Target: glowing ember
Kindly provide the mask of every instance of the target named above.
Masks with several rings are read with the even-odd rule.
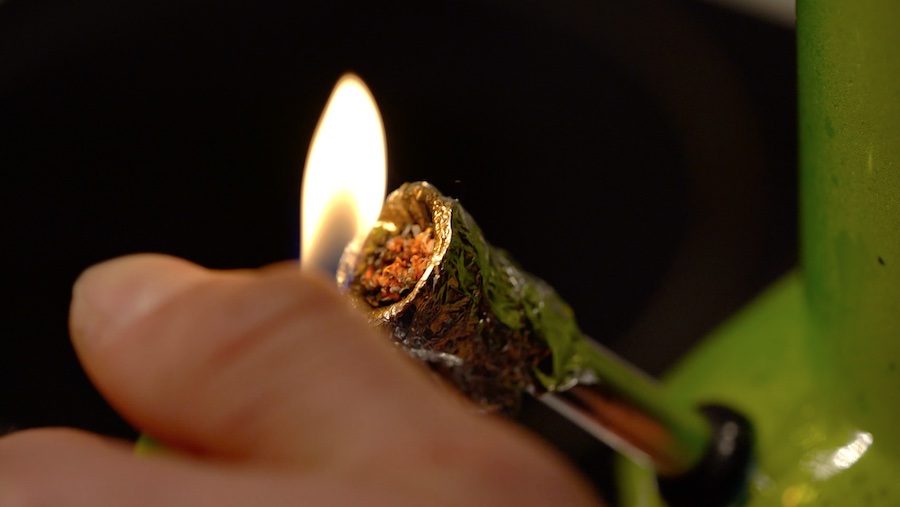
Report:
[[[358,282],[361,286],[361,292],[365,300],[373,307],[380,307],[399,301],[410,291],[424,274],[434,250],[434,234],[432,228],[428,227],[423,231],[418,225],[412,224],[406,226],[400,234],[392,235],[385,229],[379,229],[382,233],[376,235],[367,244],[359,271],[361,275]]]

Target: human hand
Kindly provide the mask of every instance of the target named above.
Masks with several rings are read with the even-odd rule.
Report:
[[[403,355],[353,311],[328,280],[300,272],[295,266],[276,266],[257,271],[215,272],[172,257],[139,254],[110,261],[87,270],[75,285],[70,320],[72,340],[86,370],[102,394],[130,422],[176,451],[153,457],[135,456],[130,445],[74,430],[51,429],[23,431],[0,439],[0,506],[192,506],[202,505],[457,506],[596,505],[597,500],[574,470],[540,442],[506,421],[478,414]]]

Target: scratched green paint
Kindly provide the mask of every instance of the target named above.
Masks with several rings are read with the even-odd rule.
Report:
[[[758,469],[751,482],[750,506],[900,506],[900,322],[900,4],[891,0],[798,0],[798,59],[800,128],[801,268],[777,283],[751,305],[711,335],[691,356],[667,376],[666,386],[672,396],[690,402],[724,402],[750,415],[758,435]],[[625,462],[619,469],[623,506],[660,506],[650,473]]]

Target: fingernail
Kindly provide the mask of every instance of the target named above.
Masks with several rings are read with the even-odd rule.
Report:
[[[150,313],[170,299],[174,295],[196,281],[204,272],[201,268],[180,259],[159,255],[143,254],[118,258],[95,265],[83,272],[74,285],[70,315],[70,325],[74,341],[84,343],[95,343],[116,335],[112,331],[126,326]]]

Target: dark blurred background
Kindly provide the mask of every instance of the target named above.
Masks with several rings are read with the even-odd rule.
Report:
[[[793,28],[693,0],[588,1],[490,0],[442,2],[343,0],[280,2],[265,0],[0,0],[0,219],[3,304],[0,325],[0,422],[17,426],[69,425],[126,437],[133,434],[91,388],[68,345],[66,321],[70,285],[82,269],[106,258],[141,251],[166,252],[217,268],[252,267],[297,256],[299,177],[312,131],[336,78],[349,69],[365,78],[378,101],[387,129],[391,189],[404,181],[426,179],[464,203],[494,243],[511,251],[526,268],[550,281],[575,309],[583,330],[650,372],[659,375],[697,340],[795,263],[795,93]]]

